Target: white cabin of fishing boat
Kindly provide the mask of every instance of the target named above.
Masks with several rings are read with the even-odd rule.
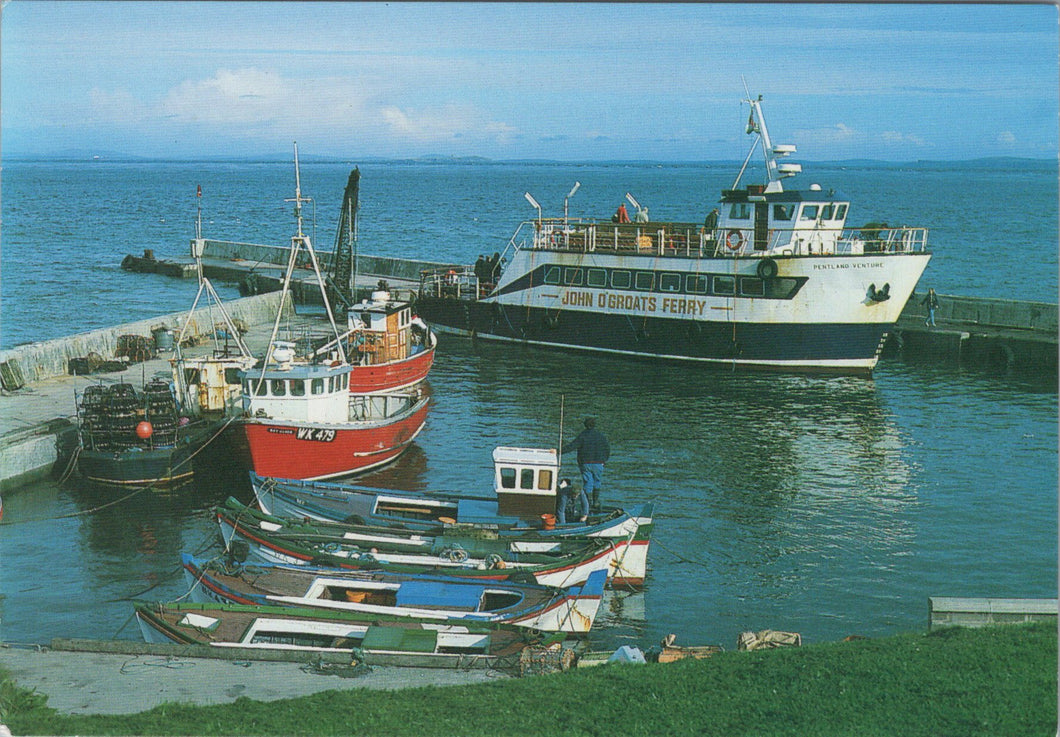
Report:
[[[555,512],[559,459],[556,449],[497,447],[493,452],[495,476],[494,489],[498,499],[499,514],[523,517],[532,517]]]

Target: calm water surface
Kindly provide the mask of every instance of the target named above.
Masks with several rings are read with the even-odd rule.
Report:
[[[412,449],[394,466],[365,478],[365,483],[410,489],[489,490],[494,445],[552,446],[558,436],[561,400],[568,438],[586,413],[596,414],[614,449],[606,471],[606,499],[621,505],[653,500],[658,512],[646,591],[612,596],[596,639],[606,646],[632,640],[647,646],[673,631],[686,643],[717,643],[732,648],[740,631],[770,628],[801,632],[808,642],[924,629],[928,596],[1055,597],[1057,570],[1057,396],[1051,387],[1015,386],[1015,379],[885,362],[874,379],[740,376],[729,373],[533,350],[510,351],[451,337],[444,341],[430,382],[436,398],[427,426]],[[249,493],[238,482],[192,486],[175,497],[142,496],[88,514],[114,496],[97,490],[44,484],[4,500],[9,524],[0,529],[0,559],[3,563],[2,639],[11,642],[46,642],[53,637],[139,638],[130,618],[130,598],[173,599],[185,593],[177,561],[181,550],[207,554],[219,550],[217,531],[206,509],[232,492],[249,502]],[[567,458],[564,470],[575,476],[574,462]]]

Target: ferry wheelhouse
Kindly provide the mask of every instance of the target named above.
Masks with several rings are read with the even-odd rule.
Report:
[[[418,310],[437,330],[494,340],[670,359],[692,360],[743,369],[869,374],[875,367],[888,331],[896,321],[930,259],[925,227],[871,225],[849,228],[851,202],[839,192],[814,184],[802,190],[785,188],[783,181],[801,172],[801,165],[784,161],[796,147],[772,143],[759,98],[746,100],[751,109],[747,132],[757,137],[732,189],[724,190],[716,212],[704,223],[651,221],[632,196],[626,196],[638,210],[634,223],[539,217],[520,225],[503,254],[507,262],[496,284],[484,284],[471,267],[447,268],[422,274]],[[759,146],[765,158],[766,183],[739,187],[747,162]]]

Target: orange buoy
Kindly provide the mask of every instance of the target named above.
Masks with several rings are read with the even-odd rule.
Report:
[[[153,425],[148,421],[145,420],[138,423],[135,430],[138,437],[145,440],[151,437],[153,433]]]
[[[541,517],[544,529],[550,530],[555,528],[556,520],[556,516],[550,513],[546,513],[541,515]]]

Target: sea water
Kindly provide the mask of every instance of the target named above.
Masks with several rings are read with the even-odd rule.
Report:
[[[435,400],[425,429],[398,463],[361,480],[369,485],[489,493],[492,449],[497,445],[553,447],[579,430],[583,416],[594,415],[614,448],[605,473],[605,504],[655,503],[656,524],[645,591],[609,593],[594,638],[603,645],[653,644],[672,631],[680,643],[734,645],[740,631],[770,628],[800,632],[808,642],[924,629],[928,596],[1053,597],[1057,595],[1057,397],[1055,377],[1019,376],[884,359],[872,379],[739,374],[693,366],[484,344],[443,335],[430,381]],[[287,163],[14,162],[3,168],[0,340],[5,347],[186,309],[195,293],[191,282],[121,271],[123,255],[153,249],[157,258],[183,258],[200,204],[205,238],[285,245],[293,231],[293,172]],[[250,502],[248,488],[237,479],[206,479],[173,495],[133,495],[48,482],[5,494],[5,524],[0,530],[0,640],[47,643],[53,637],[139,638],[130,618],[130,599],[175,599],[187,591],[179,573],[179,552],[216,553],[219,537],[208,508],[231,494]],[[732,165],[370,162],[363,164],[358,246],[362,253],[469,263],[481,253],[501,252],[519,221],[536,215],[522,195],[528,191],[555,217],[575,180],[582,184],[569,204],[570,216],[606,219],[629,191],[657,218],[700,222],[733,177]],[[873,221],[927,227],[934,257],[920,284],[940,293],[1057,302],[1057,173],[1055,165],[1032,162],[806,165],[802,180],[838,190],[852,201],[850,224]],[[307,230],[323,250],[331,248],[343,188],[353,162],[311,162],[301,166]],[[563,474],[578,477],[572,458],[565,458]]]

